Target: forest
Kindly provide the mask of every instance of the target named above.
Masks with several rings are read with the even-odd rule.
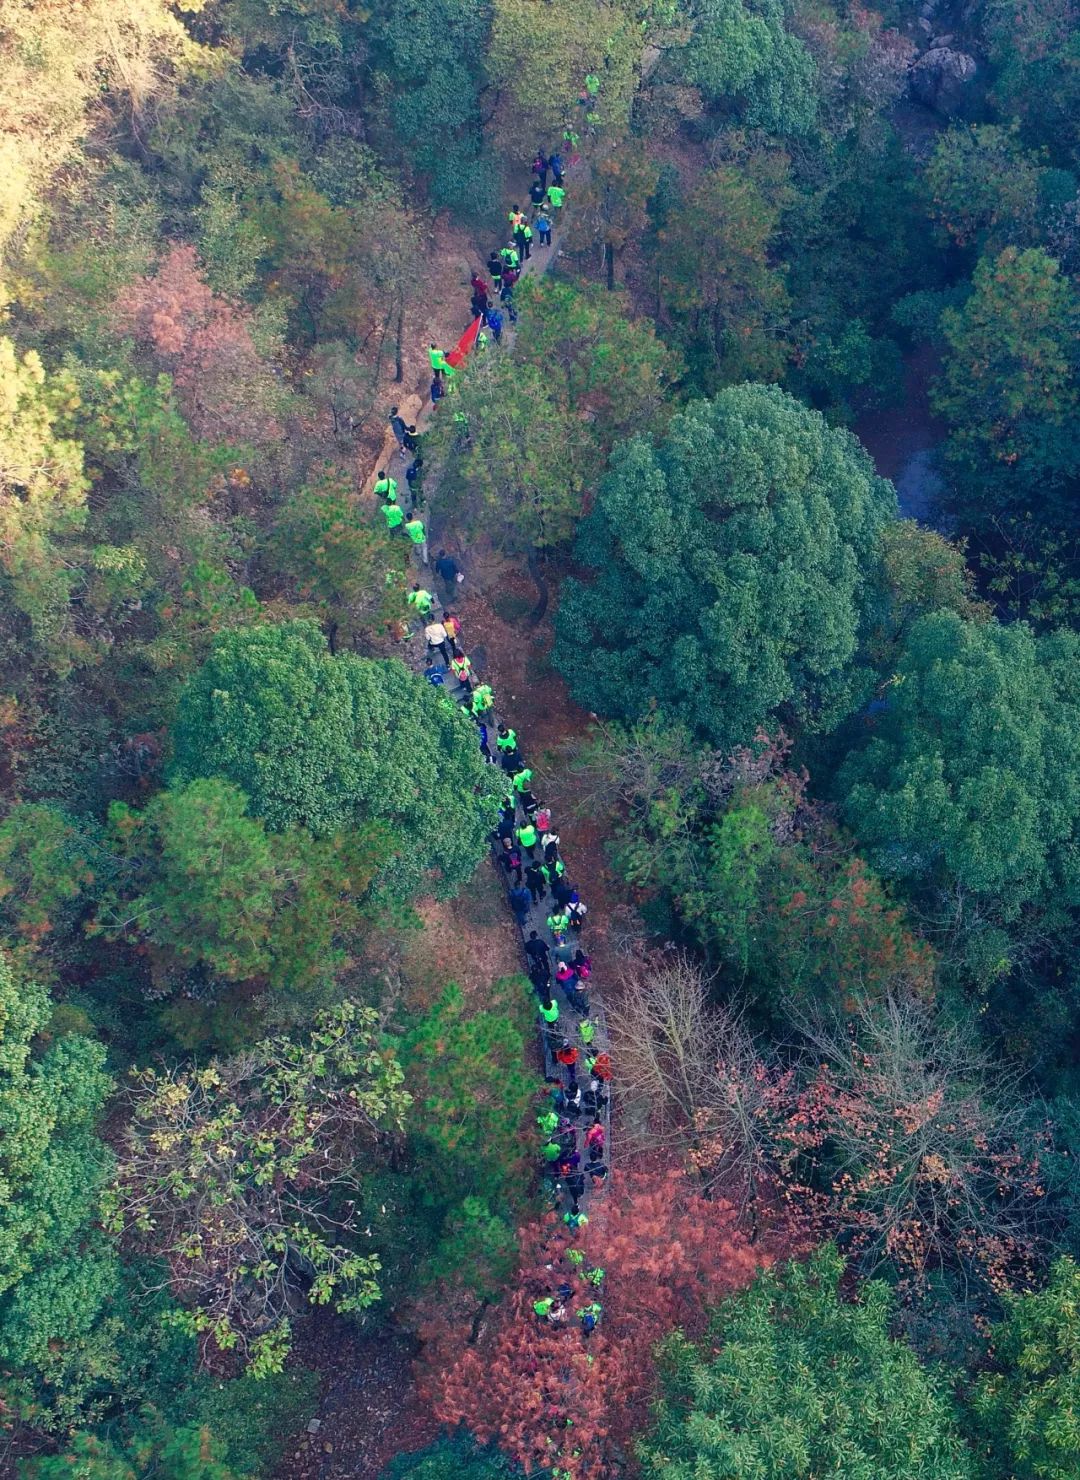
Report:
[[[0,1480],[1077,1480],[1080,1456],[1080,4],[1069,0],[407,0],[0,0]]]

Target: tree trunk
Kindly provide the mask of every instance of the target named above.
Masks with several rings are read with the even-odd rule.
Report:
[[[608,291],[613,291],[615,287],[615,250],[613,244],[609,241],[605,244],[606,286]]]
[[[475,1313],[473,1319],[467,1344],[474,1345],[478,1341],[480,1326],[484,1315],[491,1302],[488,1297],[484,1297],[483,1301]]]
[[[337,655],[339,623],[335,619],[329,623],[327,635],[327,639],[329,650],[332,657]]]
[[[542,621],[547,609],[549,597],[548,586],[539,565],[539,559],[536,549],[531,549],[528,556],[528,569],[537,590],[538,596],[537,605],[529,616],[529,626],[536,627]]]
[[[399,385],[403,380],[402,347],[403,335],[404,302],[402,296],[399,300],[396,324],[395,371],[394,380]]]

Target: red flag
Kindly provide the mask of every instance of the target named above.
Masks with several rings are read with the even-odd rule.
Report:
[[[482,322],[481,317],[477,317],[461,337],[456,346],[446,354],[447,363],[454,368],[458,368],[465,360],[469,353],[475,346]]]

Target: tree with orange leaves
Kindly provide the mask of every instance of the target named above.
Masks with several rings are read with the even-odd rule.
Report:
[[[165,255],[154,274],[126,286],[116,301],[119,326],[150,352],[157,366],[171,372],[181,410],[197,435],[209,441],[237,444],[261,444],[276,431],[273,412],[279,394],[270,369],[255,347],[247,312],[212,292],[201,271],[194,246],[174,245]]]
[[[641,1424],[654,1382],[653,1346],[672,1329],[699,1330],[705,1306],[748,1284],[763,1260],[748,1247],[729,1204],[705,1200],[680,1170],[658,1175],[627,1173],[589,1202],[589,1223],[573,1237],[551,1214],[521,1230],[519,1271],[511,1293],[486,1324],[471,1332],[465,1311],[448,1305],[421,1331],[425,1345],[421,1385],[440,1419],[450,1427],[464,1423],[481,1442],[494,1442],[527,1470],[547,1469],[571,1480],[597,1480],[609,1472],[612,1442],[622,1443]],[[581,1332],[576,1312],[595,1301],[603,1305],[599,1327],[587,1339]],[[536,1315],[533,1302],[552,1296],[556,1302],[552,1317]]]

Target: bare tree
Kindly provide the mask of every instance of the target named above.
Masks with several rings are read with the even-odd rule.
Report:
[[[917,1285],[937,1269],[973,1275],[999,1288],[1025,1281],[1034,1248],[1042,1189],[1038,1164],[1023,1129],[1031,1110],[1019,1092],[1019,1076],[989,1060],[966,1024],[946,1021],[927,1003],[899,991],[858,1003],[852,1016],[807,1018],[799,1024],[805,1040],[800,1091],[786,1112],[791,1174],[830,1198],[830,1222],[849,1237],[870,1271],[888,1260]]]
[[[612,1043],[619,1065],[631,1141],[670,1149],[688,1157],[708,1191],[721,1184],[725,1194],[753,1207],[769,1174],[769,1109],[777,1081],[759,1058],[752,1038],[738,1014],[710,1002],[711,977],[688,954],[655,954],[628,969],[623,985],[621,1010],[611,1025]]]

